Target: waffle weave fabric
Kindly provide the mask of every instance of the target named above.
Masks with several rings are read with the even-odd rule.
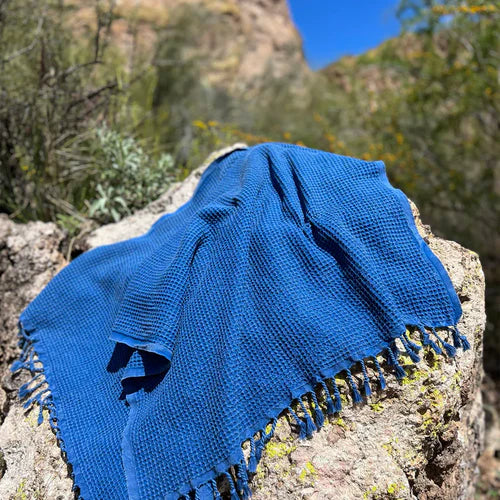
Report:
[[[375,373],[382,389],[385,384],[381,365],[403,377],[396,340],[416,362],[421,344],[454,356],[456,347],[468,348],[467,341],[456,328],[462,309],[445,269],[417,232],[406,195],[389,184],[382,161],[369,162],[292,145],[270,143],[234,151],[214,161],[205,171],[192,198],[176,212],[161,217],[144,236],[98,248],[80,256],[58,274],[20,316],[22,356],[12,369],[28,368],[44,381],[27,383],[20,392],[50,409],[52,424],[73,470],[75,484],[84,499],[138,499],[219,498],[220,483],[225,483],[233,500],[250,496],[248,478],[254,471],[281,412],[290,411],[302,438],[323,424],[323,412],[333,413],[342,409],[335,374],[346,376],[354,403],[361,399],[357,378],[350,371],[358,365],[364,394],[371,394],[370,373]],[[421,342],[411,338],[410,333],[417,333]],[[245,454],[241,446],[246,442],[249,452]]]

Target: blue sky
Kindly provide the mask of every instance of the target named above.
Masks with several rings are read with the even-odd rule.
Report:
[[[317,69],[345,55],[355,55],[363,52],[378,45],[383,41],[397,35],[401,27],[395,16],[395,10],[400,1],[396,0],[288,0],[293,21],[301,34],[304,41],[304,48],[306,57],[312,69]]]

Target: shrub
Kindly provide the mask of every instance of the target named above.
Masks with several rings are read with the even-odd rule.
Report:
[[[93,162],[91,178],[89,182],[95,190],[95,198],[87,202],[90,216],[102,223],[117,221],[122,217],[142,207],[159,196],[175,178],[174,161],[170,154],[163,153],[156,160],[147,154],[134,138],[123,135],[102,125],[96,130],[95,139],[90,142],[92,150],[90,156]]]

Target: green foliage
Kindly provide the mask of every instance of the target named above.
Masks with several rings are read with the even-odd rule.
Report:
[[[1,200],[0,211],[14,212],[22,219],[34,218],[54,219],[63,206],[68,210],[75,210],[68,198],[69,193],[63,180],[67,174],[64,159],[58,154],[66,143],[81,133],[90,118],[98,114],[105,103],[105,97],[114,85],[111,81],[98,87],[93,85],[99,81],[90,78],[93,66],[97,64],[100,53],[99,47],[76,47],[70,30],[67,26],[66,10],[58,2],[49,0],[6,0],[0,4],[0,45],[2,49],[0,73],[0,162],[2,166],[0,177]]]
[[[96,199],[89,201],[89,216],[95,218],[101,222],[118,221],[122,216],[140,208],[161,194],[175,177],[173,168],[174,164],[172,156],[166,153],[161,154],[157,160],[148,155],[134,138],[124,136],[104,126],[97,129],[95,140],[91,141],[94,150],[91,155],[95,166],[96,175],[91,179],[95,184]]]
[[[10,213],[19,220],[37,219],[55,220],[74,235],[87,216],[102,222],[114,220],[143,206],[164,190],[173,177],[171,156],[156,154],[158,144],[150,140],[138,146],[133,129],[139,125],[145,130],[152,126],[146,115],[151,108],[156,79],[149,66],[145,68],[140,64],[130,69],[127,59],[119,49],[110,45],[110,32],[113,19],[113,3],[96,3],[93,17],[83,28],[73,25],[73,9],[56,0],[6,0],[0,3],[0,45],[2,49],[0,64],[0,162],[0,210]],[[111,129],[104,125],[110,123]]]

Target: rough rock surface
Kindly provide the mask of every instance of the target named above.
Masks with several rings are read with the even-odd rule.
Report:
[[[485,322],[484,303],[484,275],[477,255],[455,243],[436,238],[427,227],[422,225],[414,208],[419,230],[446,267],[461,300],[464,313],[459,327],[471,343],[472,349],[466,352],[459,351],[456,358],[450,359],[427,352],[419,365],[407,364],[408,377],[399,383],[390,373],[387,377],[388,387],[384,392],[375,392],[368,402],[352,407],[346,390],[343,395],[348,401],[342,414],[332,419],[309,440],[299,442],[287,415],[280,418],[274,438],[267,446],[252,485],[255,499],[428,499],[472,499],[477,471],[477,461],[483,442],[483,414],[480,387],[482,375],[482,336]],[[2,301],[0,331],[2,341],[0,355],[3,379],[0,397],[1,426],[0,433],[0,498],[73,499],[67,465],[63,461],[48,423],[36,426],[37,408],[25,412],[16,400],[14,391],[25,379],[10,376],[7,367],[16,354],[16,318],[23,308],[65,263],[61,248],[64,236],[53,224],[33,223],[26,225],[16,225],[5,217],[0,217],[0,290]],[[84,246],[89,248],[143,234],[161,214],[175,210],[190,197],[203,170],[203,165],[182,183],[175,185],[159,199],[140,212],[120,222],[99,228],[87,237]]]
[[[154,57],[157,33],[167,26],[175,24],[176,12],[189,8],[213,17],[204,21],[202,27],[190,43],[204,63],[200,78],[206,84],[218,86],[233,92],[247,92],[262,81],[263,76],[282,77],[286,75],[300,78],[310,76],[310,71],[306,63],[302,48],[302,40],[291,19],[286,0],[115,0],[115,19],[111,27],[113,45],[121,48],[128,60],[134,57],[134,51],[139,49],[142,57]],[[84,26],[94,26],[95,20],[95,0],[63,0],[71,10],[71,19],[76,33]],[[186,53],[181,56],[191,55]]]
[[[28,379],[26,374],[13,378],[8,368],[18,354],[17,343],[17,318],[26,305],[39,293],[46,284],[66,263],[61,251],[64,235],[55,224],[36,222],[24,225],[14,224],[5,215],[0,215],[0,351],[0,374],[2,381],[0,392],[0,499],[43,499],[72,498],[71,490],[72,482],[68,475],[68,467],[62,459],[55,437],[46,419],[40,427],[37,426],[38,409],[25,412],[17,399],[16,393],[19,386]]]

